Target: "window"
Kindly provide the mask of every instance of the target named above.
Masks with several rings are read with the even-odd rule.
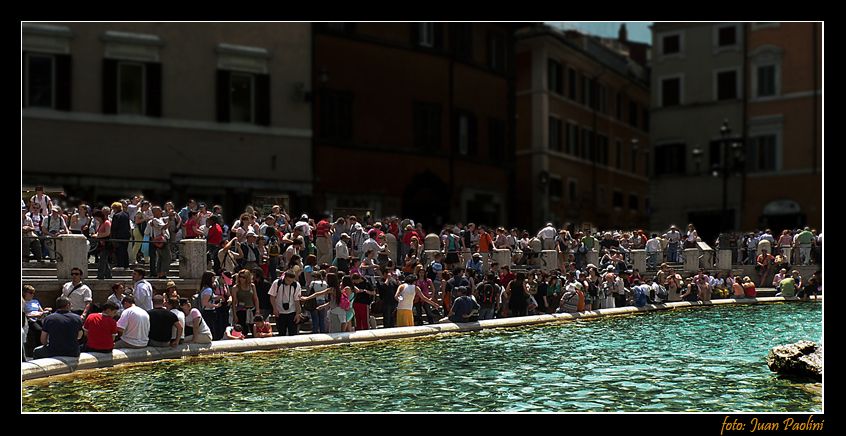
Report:
[[[453,28],[453,46],[456,56],[460,59],[466,61],[471,61],[473,58],[473,25],[470,23],[462,23],[460,24],[455,24]]]
[[[218,122],[229,122],[255,124],[270,126],[270,77],[266,74],[257,74],[224,70],[218,70]]]
[[[658,176],[662,175],[685,174],[686,168],[686,145],[682,143],[666,144],[655,147],[655,175]]]
[[[549,131],[548,144],[548,149],[555,151],[562,151],[562,137],[561,132],[562,128],[562,124],[560,119],[553,117],[549,117],[549,123],[548,127]]]
[[[631,172],[636,174],[637,166],[637,150],[633,145],[631,152]]]
[[[612,195],[612,206],[615,208],[622,208],[624,204],[624,196],[622,192],[618,191],[615,190]]]
[[[28,54],[26,57],[26,81],[25,98],[26,106],[35,107],[39,107],[54,108],[55,70],[53,55]]]
[[[763,135],[751,138],[748,159],[750,172],[764,172],[777,170],[777,135]]]
[[[254,123],[254,77],[250,74],[233,73],[230,77],[230,122],[250,123]]]
[[[623,165],[622,162],[622,143],[619,139],[616,142],[616,168],[620,170],[622,170]]]
[[[681,49],[681,36],[677,34],[675,35],[667,35],[662,38],[662,45],[663,49],[662,54],[665,55],[680,53]]]
[[[570,67],[568,70],[568,97],[572,100],[577,100],[577,78],[576,71]]]
[[[324,25],[325,29],[331,32],[342,33],[352,33],[354,29],[355,23],[353,22],[329,22]]]
[[[425,103],[415,102],[413,112],[414,146],[417,148],[440,148],[441,144],[441,105],[436,103]]]
[[[593,133],[586,129],[582,127],[581,140],[581,148],[579,157],[588,160],[592,160],[594,155],[593,150]]]
[[[732,46],[736,45],[737,41],[737,30],[736,26],[732,25],[731,26],[723,27],[718,28],[718,46],[721,47]]]
[[[488,66],[496,72],[505,72],[506,63],[505,59],[506,53],[506,39],[504,33],[494,32],[489,33],[488,56]]]
[[[630,193],[629,198],[629,209],[633,211],[637,211],[639,208],[638,200],[638,196]]]
[[[577,198],[577,194],[576,183],[573,179],[568,182],[569,199],[571,204],[576,202]]]
[[[574,156],[578,154],[579,144],[579,128],[571,123],[566,123],[566,129],[567,139],[566,152]]]
[[[661,97],[662,107],[667,107],[681,104],[681,78],[669,78],[661,80]]]
[[[607,95],[606,91],[607,91],[606,87],[602,85],[598,85],[598,91],[597,95],[598,101],[598,111],[604,114],[608,112],[607,103]]]
[[[630,100],[629,107],[629,122],[630,126],[634,127],[638,127],[638,117],[639,111],[637,102]]]
[[[553,201],[558,201],[563,195],[563,183],[561,178],[557,177],[550,177],[550,196]]]
[[[616,95],[616,117],[619,121],[623,119],[623,95],[620,91]]]
[[[324,89],[320,91],[319,110],[319,118],[318,131],[321,138],[325,140],[342,141],[352,141],[353,112],[353,95],[349,92]]]
[[[67,111],[71,109],[71,55],[23,52],[22,97],[23,107],[37,107]]]
[[[162,93],[161,63],[153,63],[127,62],[110,59],[104,59],[103,80],[103,113],[110,114],[142,115],[160,117]]]
[[[609,160],[609,141],[607,136],[599,134],[598,137],[597,162],[603,165],[608,166]]]
[[[505,121],[491,118],[488,119],[489,128],[489,147],[490,159],[498,161],[504,161],[506,158],[506,126]]]
[[[648,108],[643,108],[642,112],[643,124],[643,130],[647,132],[649,131],[650,127],[650,123],[649,112]]]
[[[757,96],[760,97],[772,96],[776,95],[776,69],[775,65],[757,66]]]
[[[549,91],[554,92],[560,95],[563,95],[563,76],[562,71],[561,64],[553,60],[548,60],[548,87]]]
[[[581,104],[586,105],[591,101],[591,80],[586,76],[580,74],[580,81],[582,85],[582,89],[580,101]]]
[[[717,100],[721,101],[724,100],[731,100],[737,98],[737,71],[726,71],[717,73]]]
[[[428,22],[426,23],[419,23],[418,45],[425,47],[435,48],[435,23]]]
[[[458,110],[455,128],[456,136],[456,142],[459,154],[466,156],[475,156],[477,153],[477,141],[476,118],[473,113],[466,111]]]

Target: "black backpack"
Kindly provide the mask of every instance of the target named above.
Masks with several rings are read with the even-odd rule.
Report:
[[[485,305],[493,305],[496,300],[496,287],[488,282],[484,283],[479,293],[479,303]]]

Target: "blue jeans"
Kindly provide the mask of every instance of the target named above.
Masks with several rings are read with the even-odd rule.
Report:
[[[668,244],[668,261],[671,262],[679,262],[678,255],[679,257],[679,248],[680,244],[678,242],[674,243],[673,244],[672,242]]]
[[[492,319],[494,318],[495,311],[495,307],[481,307],[479,311],[479,320],[483,320]]]
[[[328,329],[326,323],[325,311],[312,310],[308,312],[310,312],[312,327],[312,333],[328,333]]]
[[[649,268],[653,268],[657,267],[658,261],[658,256],[659,252],[648,252],[647,255],[647,265]]]

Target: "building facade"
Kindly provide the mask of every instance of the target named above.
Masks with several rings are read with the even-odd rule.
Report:
[[[513,176],[514,106],[513,25],[490,23],[323,23],[314,26],[313,81],[315,85],[315,208],[330,214],[340,211],[368,211],[378,216],[403,215],[422,222],[428,230],[449,222],[474,222],[495,225],[508,222],[515,187],[509,181]]]
[[[652,103],[654,157],[651,189],[654,207],[650,227],[658,229],[674,224],[694,223],[702,237],[712,241],[723,230],[748,230],[759,226],[792,227],[807,223],[819,224],[821,217],[821,152],[819,107],[821,43],[812,37],[815,25],[806,23],[657,23],[653,26]],[[814,186],[804,193],[800,187]]]
[[[270,199],[287,202],[289,207],[308,207],[312,193],[311,113],[307,95],[311,88],[311,31],[309,23],[23,23],[22,28],[22,174],[23,184],[61,186],[70,198],[107,202],[139,192],[157,201],[172,200],[181,203],[192,197],[224,205],[225,211],[235,213],[249,203]]]
[[[631,228],[647,226],[650,204],[647,175],[650,149],[649,140],[649,84],[646,70],[630,59],[607,47],[603,41],[571,31],[561,31],[545,25],[519,30],[517,36],[517,77],[518,137],[516,153],[518,196],[517,209],[523,211],[521,225],[533,228],[550,221],[559,226],[570,222],[574,227]]]

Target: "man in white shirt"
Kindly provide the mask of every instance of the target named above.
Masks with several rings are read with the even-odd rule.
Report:
[[[350,238],[347,233],[342,233],[339,241],[335,246],[335,256],[337,260],[337,264],[338,270],[347,273],[349,272],[350,262],[350,255],[348,245]]]
[[[268,294],[270,296],[274,315],[277,319],[277,326],[280,336],[293,336],[298,334],[298,323],[302,320],[300,300],[301,294],[301,288],[294,273],[290,271],[286,271],[283,277],[277,280],[272,284]]]
[[[144,278],[145,271],[141,268],[137,268],[133,270],[132,277],[134,282],[133,289],[133,297],[137,306],[144,310],[153,310],[153,300],[152,302],[153,290],[151,284],[146,280]]]
[[[669,231],[662,236],[668,240],[668,262],[679,262],[679,244],[681,237],[681,235],[678,229],[675,225],[672,225]]]
[[[552,223],[547,223],[545,227],[538,232],[537,237],[539,239],[542,241],[542,249],[546,250],[549,249],[554,249],[554,240],[556,236],[557,232]]]
[[[373,250],[376,253],[378,253],[385,248],[384,245],[380,245],[375,239],[379,231],[375,229],[371,229],[368,233],[368,238],[363,242],[361,250],[361,254],[366,254],[369,250]]]
[[[150,320],[148,312],[134,304],[135,300],[132,296],[125,296],[122,300],[122,304],[124,309],[117,323],[118,330],[122,337],[115,344],[114,349],[123,348],[145,348],[149,341]]]
[[[44,188],[41,186],[36,186],[35,190],[36,194],[30,198],[30,205],[35,204],[39,204],[39,211],[42,216],[48,215],[52,209],[53,205],[52,201],[50,197],[44,193]]]
[[[70,305],[69,310],[73,313],[83,316],[87,316],[92,298],[92,291],[88,286],[82,283],[82,277],[83,271],[79,268],[72,268],[71,273],[72,277],[72,281],[64,284],[62,290],[62,296],[66,298],[70,301]]]
[[[645,249],[647,256],[647,265],[651,268],[657,268],[658,261],[661,245],[660,239],[658,239],[658,235],[655,233],[651,233],[651,238],[646,242]]]

